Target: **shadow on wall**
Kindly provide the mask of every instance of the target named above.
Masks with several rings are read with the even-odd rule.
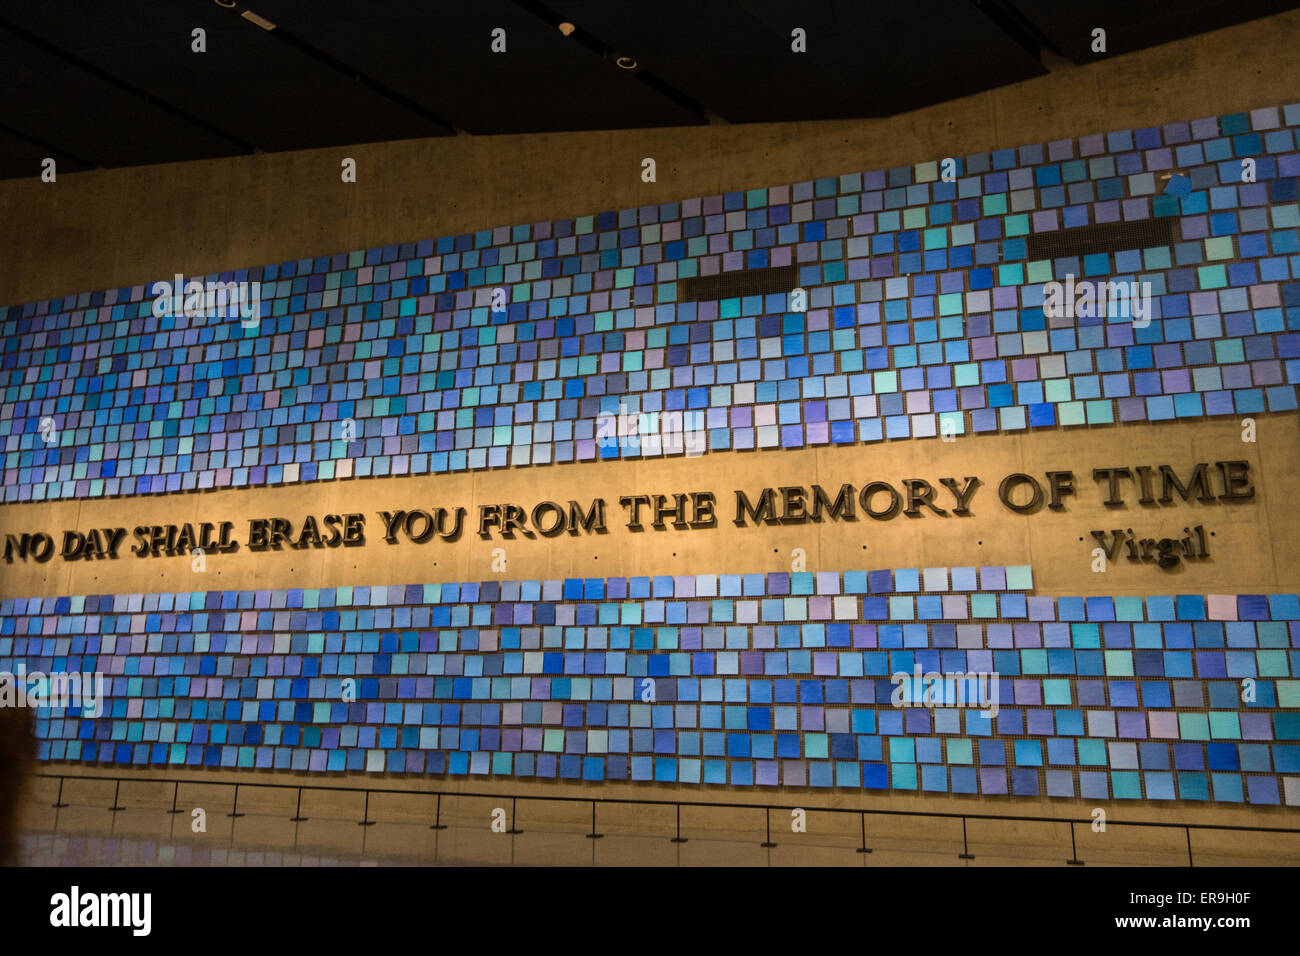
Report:
[[[0,865],[10,866],[17,864],[17,819],[20,802],[31,775],[35,757],[35,745],[29,710],[23,707],[0,707]]]

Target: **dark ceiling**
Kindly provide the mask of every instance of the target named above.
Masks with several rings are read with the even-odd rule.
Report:
[[[10,0],[0,6],[0,67],[6,83],[0,106],[0,179],[39,175],[42,158],[55,156],[60,172],[421,137],[885,116],[1041,75],[1053,64],[1090,62],[1093,27],[1106,28],[1108,57],[1299,6],[1298,0],[1105,0],[1087,5],[1051,0],[673,0],[252,0],[249,8],[240,0]],[[791,30],[805,30],[807,53],[791,52]],[[206,30],[206,53],[191,52],[192,30]],[[505,30],[506,53],[490,50],[495,28]],[[557,26],[564,21],[577,26],[567,37]]]

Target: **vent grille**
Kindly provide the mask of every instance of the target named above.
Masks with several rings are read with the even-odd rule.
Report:
[[[679,290],[681,301],[695,302],[788,292],[797,286],[797,270],[795,266],[782,266],[769,268],[742,270],[710,276],[691,277],[682,281]]]
[[[1058,231],[1036,234],[1029,237],[1027,243],[1027,258],[1031,260],[1070,257],[1171,245],[1178,241],[1177,219],[1171,215],[1130,222],[1084,226]]]

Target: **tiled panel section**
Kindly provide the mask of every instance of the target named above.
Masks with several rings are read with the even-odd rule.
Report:
[[[38,867],[68,866],[87,867],[153,865],[168,866],[315,867],[400,865],[405,862],[373,855],[365,857],[339,852],[333,853],[256,849],[177,842],[167,840],[117,836],[69,835],[65,833],[31,832],[19,835],[19,860],[21,866]]]
[[[0,477],[6,502],[486,468],[663,453],[656,444],[598,446],[597,421],[601,414],[691,412],[712,450],[795,447],[1047,427],[1294,410],[1300,367],[1300,204],[1297,200],[1299,104],[957,157],[955,182],[944,182],[939,161],[371,249],[225,273],[221,281],[262,282],[263,318],[255,332],[228,318],[152,317],[153,287],[120,288],[11,307],[0,325],[4,346],[0,383]],[[1042,283],[1070,275],[1152,283],[1154,321],[1143,329],[1122,316],[1046,320]],[[1179,240],[1170,246],[1028,262],[1027,237],[1077,226],[1140,221],[1155,216],[1177,217]],[[810,298],[807,312],[791,312],[781,294],[695,303],[679,300],[684,278],[793,265]],[[506,289],[506,310],[490,311],[495,287]]]
[[[99,720],[48,708],[39,712],[43,759],[137,764],[698,783],[1300,805],[1300,602],[1295,594],[1056,598],[1034,595],[1028,567],[965,567],[816,573],[516,581],[299,590],[102,595],[0,601],[0,667],[107,673],[112,696]],[[999,705],[996,717],[973,706],[896,706],[892,674],[921,672],[995,674]]]

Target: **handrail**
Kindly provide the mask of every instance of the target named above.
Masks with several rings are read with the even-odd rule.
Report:
[[[962,820],[963,829],[963,860],[975,859],[968,849],[967,821],[1046,823],[1070,825],[1072,857],[1067,864],[1083,865],[1076,851],[1074,825],[1094,823],[1093,819],[1028,815],[836,807],[726,801],[682,800],[603,796],[579,796],[430,789],[409,789],[359,786],[325,783],[280,783],[265,781],[237,781],[38,772],[35,777],[59,780],[59,793],[53,808],[69,806],[61,800],[65,780],[112,782],[115,786],[112,813],[127,809],[119,804],[121,782],[175,785],[171,813],[177,813],[176,803],[180,785],[233,787],[235,791],[231,817],[245,816],[237,811],[240,787],[297,791],[297,804],[292,822],[302,822],[301,805],[303,791],[346,792],[365,795],[365,807],[361,827],[376,824],[369,817],[369,799],[372,794],[437,797],[437,810],[431,829],[446,829],[440,821],[442,796],[481,799],[512,799],[509,835],[523,833],[515,826],[517,801],[580,803],[592,805],[592,831],[587,838],[599,838],[596,827],[596,804],[613,804],[676,807],[676,832],[671,842],[688,842],[681,835],[681,808],[688,807],[764,810],[766,819],[766,838],[760,846],[776,847],[771,840],[770,815],[772,810],[859,814],[862,820],[862,853],[872,852],[866,845],[865,817],[871,815]],[[1148,827],[1185,830],[1189,865],[1193,865],[1191,830],[1300,834],[1300,827],[1281,827],[1161,821],[1118,820],[1107,818],[1106,826]]]

